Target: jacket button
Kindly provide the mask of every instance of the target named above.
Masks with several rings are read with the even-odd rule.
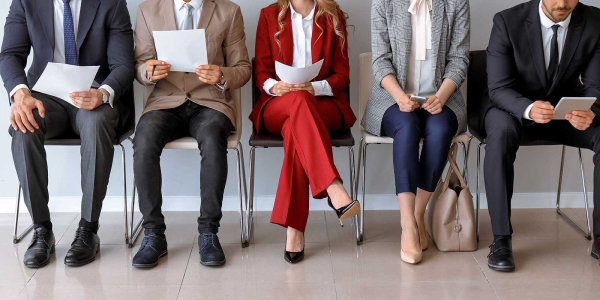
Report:
[[[187,95],[187,98],[191,98],[191,94],[189,92]]]

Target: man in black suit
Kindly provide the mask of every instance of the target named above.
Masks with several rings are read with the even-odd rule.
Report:
[[[26,204],[32,217],[35,229],[33,239],[24,256],[24,264],[28,267],[42,267],[48,263],[55,243],[48,207],[48,169],[44,147],[45,139],[68,136],[78,136],[81,140],[81,185],[83,193],[81,208],[81,219],[73,242],[65,258],[65,265],[83,265],[93,261],[99,248],[98,221],[109,178],[114,153],[113,142],[116,137],[116,131],[130,112],[120,98],[131,86],[134,78],[133,33],[129,14],[124,0],[13,0],[5,24],[5,30],[0,57],[0,73],[9,96],[11,106],[11,117],[12,153],[19,180],[22,185]],[[70,96],[74,105],[60,99],[31,91],[49,62],[62,63],[81,66],[100,66],[92,88],[88,91],[72,91]],[[33,61],[26,76],[25,69],[31,47],[34,51]]]
[[[514,163],[517,151],[522,141],[544,140],[576,147],[590,149],[595,152],[594,191],[594,247],[591,255],[597,259],[600,245],[600,169],[600,122],[596,116],[600,113],[600,100],[596,102],[590,111],[575,111],[567,115],[565,120],[552,120],[555,114],[554,109],[561,97],[570,96],[600,97],[600,9],[582,4],[577,0],[532,0],[496,14],[487,52],[488,94],[484,99],[482,118],[486,134],[485,183],[494,239],[488,259],[488,267],[498,271],[513,271],[515,266],[512,250],[511,202],[514,180]]]

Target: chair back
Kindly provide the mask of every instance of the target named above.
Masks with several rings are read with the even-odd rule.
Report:
[[[481,141],[485,138],[481,130],[480,117],[481,106],[485,92],[487,91],[487,55],[485,50],[470,51],[470,63],[468,68],[467,101],[468,125],[471,134]]]
[[[359,122],[362,120],[369,98],[375,82],[372,67],[372,52],[360,54],[359,63],[359,83],[358,87],[359,99]]]

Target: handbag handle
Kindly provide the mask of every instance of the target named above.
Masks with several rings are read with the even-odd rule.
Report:
[[[450,165],[446,179],[444,183],[444,191],[448,188],[450,180],[452,173],[456,174],[462,187],[464,188],[467,187],[466,181],[465,180],[461,173],[456,161],[458,150],[458,144],[454,143],[451,147],[448,156],[448,162]]]

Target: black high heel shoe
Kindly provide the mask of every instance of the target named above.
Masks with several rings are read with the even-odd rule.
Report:
[[[328,205],[333,209],[337,216],[342,227],[344,226],[342,220],[344,219],[351,218],[357,215],[360,211],[360,204],[357,200],[353,200],[351,203],[343,207],[336,209],[333,205],[331,201],[330,197],[328,197]]]
[[[286,236],[286,242],[284,246],[284,258],[286,262],[293,264],[297,263],[303,260],[304,256],[304,253],[305,243],[303,243],[303,250],[300,252],[289,252],[285,249],[287,249],[286,244],[287,246],[287,234]],[[291,256],[294,255],[293,257]]]

